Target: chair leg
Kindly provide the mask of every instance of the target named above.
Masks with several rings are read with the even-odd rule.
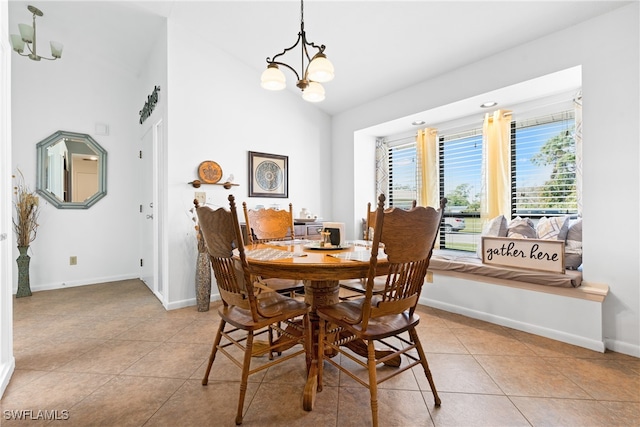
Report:
[[[324,356],[324,348],[326,321],[323,319],[319,319],[318,333],[317,346],[317,353],[316,358],[318,366],[317,391],[322,391],[323,385],[323,378]]]
[[[375,349],[375,344],[374,340],[369,340],[367,344],[368,350],[368,358],[367,362],[369,374],[369,379],[370,401],[372,417],[372,427],[378,427],[378,412],[377,389],[377,379]]]
[[[213,345],[205,375],[202,381],[202,385],[207,385],[209,376],[217,351],[219,345],[222,337],[222,332],[226,324],[225,320],[220,320],[219,326]]]
[[[311,328],[310,314],[303,315],[304,339],[305,356],[306,360],[307,371],[308,373],[313,361],[314,356],[313,353],[313,332]]]
[[[248,381],[249,371],[252,355],[253,342],[254,336],[253,331],[249,331],[247,337],[245,345],[245,351],[243,364],[239,398],[238,405],[237,413],[235,422],[237,426],[238,425],[242,424],[243,412],[243,406],[246,394]]]
[[[269,325],[268,328],[268,335],[269,353],[268,358],[269,360],[273,360],[273,334],[273,329],[271,325]]]
[[[422,366],[428,381],[431,389],[434,395],[435,406],[441,406],[441,401],[437,392],[427,360],[426,355],[423,349],[417,333],[414,327],[408,331],[412,340],[415,344],[419,355]]]

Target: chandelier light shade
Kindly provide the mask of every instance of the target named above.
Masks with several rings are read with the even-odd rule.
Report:
[[[321,84],[310,80],[307,87],[303,90],[302,97],[305,100],[309,102],[319,102],[325,100],[325,90]]]
[[[271,90],[283,90],[286,86],[286,78],[280,67],[281,66],[289,69],[295,74],[297,81],[296,86],[302,90],[302,96],[304,100],[311,102],[319,102],[325,99],[325,91],[321,83],[330,82],[334,77],[334,67],[324,54],[325,46],[323,45],[318,46],[312,42],[308,42],[304,28],[304,11],[303,0],[301,0],[301,19],[300,30],[295,44],[276,55],[273,58],[267,57],[267,69],[262,73],[261,80],[261,86],[266,89]],[[299,72],[293,67],[283,62],[280,58],[300,44],[301,52],[301,67]]]
[[[10,39],[13,50],[17,52],[19,55],[28,57],[35,61],[40,61],[41,59],[54,60],[61,58],[63,48],[63,44],[55,41],[51,41],[50,44],[52,58],[41,56],[37,54],[36,27],[36,16],[43,17],[43,12],[37,8],[29,4],[28,9],[33,15],[33,20],[32,25],[24,24],[18,24],[20,34],[11,34]],[[24,54],[25,44],[29,52]]]
[[[280,70],[276,64],[269,64],[267,68],[263,73],[261,77],[261,83],[262,87],[268,90],[280,90],[286,88],[286,79],[284,73]]]

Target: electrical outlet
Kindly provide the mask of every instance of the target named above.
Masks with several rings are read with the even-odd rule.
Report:
[[[427,283],[433,283],[433,273],[431,271],[427,271],[426,280]]]
[[[206,203],[206,192],[204,192],[197,191],[194,196],[195,200],[197,200],[199,205],[205,205]]]
[[[70,265],[77,265],[77,256],[70,256],[70,257],[69,261]]]

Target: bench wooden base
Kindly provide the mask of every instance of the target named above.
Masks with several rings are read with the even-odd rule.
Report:
[[[432,274],[432,281],[425,284],[419,303],[428,306],[546,337],[601,352],[605,351],[602,330],[603,319],[602,304],[608,293],[608,285],[585,282],[579,287],[575,288],[554,287],[507,280],[464,273],[435,270],[430,270]]]

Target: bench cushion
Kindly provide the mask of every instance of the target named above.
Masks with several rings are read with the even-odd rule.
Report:
[[[582,271],[566,270],[564,274],[506,267],[483,264],[481,260],[473,253],[460,251],[446,250],[434,250],[430,263],[429,269],[433,271],[443,270],[484,276],[549,286],[564,287],[579,287],[582,281]]]

